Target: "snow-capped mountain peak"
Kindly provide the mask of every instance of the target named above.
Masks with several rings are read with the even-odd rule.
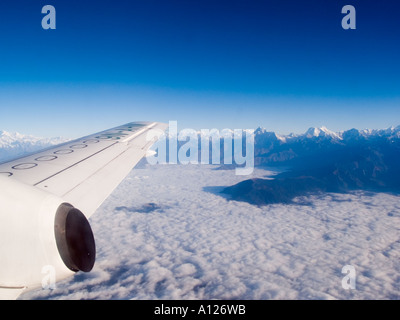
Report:
[[[328,137],[341,140],[341,137],[336,133],[330,130],[324,126],[317,128],[313,127],[309,128],[304,135],[308,138],[317,137]]]
[[[43,138],[37,137],[30,135],[26,135],[18,133],[12,133],[4,130],[0,130],[0,161],[5,161],[15,157],[21,156],[21,155],[32,152],[62,143],[71,140],[60,137],[50,138]]]
[[[284,136],[279,135],[276,133],[272,131],[268,131],[267,129],[260,127],[258,127],[254,132],[255,135],[262,135],[271,139],[272,140],[278,140],[284,143],[285,141],[286,143],[286,137]]]

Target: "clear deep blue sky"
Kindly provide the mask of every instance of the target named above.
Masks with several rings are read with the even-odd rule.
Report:
[[[113,1],[1,0],[0,8],[0,129],[45,136],[60,135],[74,137],[134,120],[178,121],[178,128],[255,128],[259,125],[281,133],[302,132],[311,126],[326,126],[334,131],[352,128],[381,128],[400,124],[400,1],[377,0],[315,1],[277,0],[273,1],[171,0]],[[46,3],[56,7],[56,30],[43,30],[41,9]],[[343,30],[341,8],[349,3],[356,8],[356,30]]]

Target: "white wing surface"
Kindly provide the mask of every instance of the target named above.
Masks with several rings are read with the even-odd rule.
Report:
[[[146,156],[146,152],[167,127],[166,124],[154,122],[133,122],[121,126],[66,143],[11,161],[0,164],[0,299],[14,299],[24,291],[34,289],[49,282],[55,282],[70,276],[77,271],[89,272],[94,265],[96,253],[93,233],[87,220],[141,159]],[[51,277],[46,276],[47,271]]]
[[[15,160],[0,164],[0,176],[5,176],[46,191],[59,197],[79,208],[84,213],[86,217],[90,217],[106,198],[118,185],[141,159],[145,156],[147,151],[155,141],[157,135],[148,135],[150,130],[158,130],[155,132],[161,132],[168,128],[166,124],[154,122],[133,122],[91,135]]]

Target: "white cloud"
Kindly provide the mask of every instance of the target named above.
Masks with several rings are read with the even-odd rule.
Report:
[[[215,166],[197,165],[142,165],[131,173],[91,219],[97,246],[97,261],[91,274],[78,273],[71,279],[58,283],[55,291],[39,290],[23,295],[23,299],[252,299],[390,299],[399,298],[400,272],[400,211],[399,198],[393,195],[358,192],[350,194],[327,194],[308,198],[309,205],[297,204],[290,205],[276,204],[259,208],[243,202],[230,201],[215,192],[218,186],[231,185],[250,177],[236,176],[234,170],[215,170]],[[357,289],[349,291],[342,288],[341,281],[344,276],[341,272],[343,265],[353,265],[356,270]],[[270,172],[255,168],[253,176],[262,177]],[[152,210],[138,210],[148,207]]]

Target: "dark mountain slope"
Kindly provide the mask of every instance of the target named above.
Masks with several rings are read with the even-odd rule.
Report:
[[[376,131],[371,134],[362,134],[354,129],[345,132],[338,138],[330,136],[319,137],[314,136],[308,137],[302,136],[290,139],[284,143],[280,142],[273,147],[269,147],[267,152],[258,152],[267,149],[262,145],[256,145],[256,163],[280,166],[289,166],[291,169],[276,176],[274,180],[260,179],[250,179],[224,189],[223,192],[230,195],[234,200],[243,201],[259,205],[274,203],[290,203],[294,197],[320,192],[345,192],[353,190],[364,190],[400,193],[400,148],[399,127],[386,131]],[[286,157],[282,155],[291,155]]]

